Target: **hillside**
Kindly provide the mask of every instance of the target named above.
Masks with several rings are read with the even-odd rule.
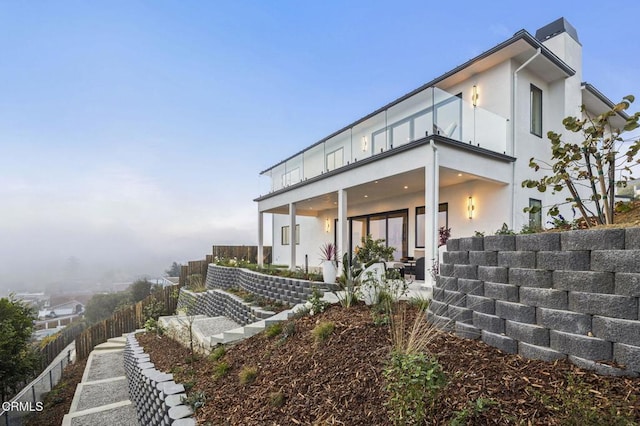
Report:
[[[385,406],[388,396],[384,391],[385,381],[382,373],[390,355],[390,328],[386,325],[375,325],[371,309],[362,305],[348,309],[333,306],[322,314],[291,320],[283,325],[283,333],[269,338],[265,332],[227,349],[225,355],[218,362],[204,357],[191,362],[189,351],[167,337],[144,335],[138,336],[157,368],[173,373],[175,380],[186,384],[193,398],[205,402],[196,414],[200,424],[262,425],[269,424],[317,424],[382,425],[391,423]],[[502,352],[477,341],[460,339],[451,334],[436,332],[427,346],[446,373],[446,385],[440,391],[427,417],[434,424],[536,424],[632,424],[640,421],[640,404],[637,391],[640,387],[640,378],[618,378],[598,376],[563,361],[552,363],[529,360]],[[334,322],[335,328],[323,344],[315,344],[311,329],[326,321]],[[255,367],[255,382],[242,385],[239,379],[241,369]],[[221,375],[221,362],[228,366],[227,374]],[[413,317],[419,311],[411,306],[408,314]]]

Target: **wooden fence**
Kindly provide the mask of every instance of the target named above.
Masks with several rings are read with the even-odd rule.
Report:
[[[118,337],[125,333],[129,333],[143,327],[146,320],[144,308],[154,302],[159,302],[162,306],[165,314],[169,315],[174,314],[177,304],[179,286],[167,286],[142,300],[134,305],[131,305],[117,311],[109,318],[91,326],[76,338],[75,342],[77,359],[82,359],[86,358],[96,345],[106,342],[109,338]]]
[[[41,365],[40,371],[43,371],[55,358],[66,347],[85,329],[85,325],[82,321],[66,327],[56,335],[55,339],[48,342],[36,351],[40,354]]]

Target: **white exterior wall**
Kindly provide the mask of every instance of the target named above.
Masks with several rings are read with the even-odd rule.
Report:
[[[454,85],[440,87],[453,95],[461,92],[464,103],[462,115],[475,112],[469,108],[473,85],[478,87],[478,107],[505,118],[506,145],[504,152],[517,158],[514,164],[507,166],[474,153],[439,145],[440,166],[476,175],[481,178],[469,182],[440,188],[440,203],[448,203],[448,216],[453,238],[473,235],[476,230],[491,235],[505,223],[517,232],[529,223],[529,214],[522,212],[531,198],[541,200],[543,207],[542,222],[544,226],[550,218],[545,214],[551,205],[563,202],[570,194],[539,193],[536,189],[522,188],[521,183],[527,179],[539,179],[546,174],[543,170],[536,172],[529,167],[530,158],[550,162],[550,142],[545,134],[552,129],[566,137],[576,137],[563,129],[562,120],[569,115],[579,116],[582,102],[582,46],[565,33],[561,33],[544,42],[557,56],[575,70],[575,75],[549,82],[549,76],[536,74],[535,69],[546,69],[532,63],[514,74],[523,64],[513,59],[507,60]],[[260,202],[262,210],[267,210],[294,200],[302,200],[323,194],[351,187],[425,166],[426,150],[425,146],[304,185]],[[317,217],[298,216],[297,221],[301,227],[301,242],[296,251],[297,264],[301,267],[307,254],[310,266],[317,266],[320,244],[334,241],[334,221],[338,214],[336,209],[319,212]],[[408,255],[418,257],[423,250],[415,248],[415,207],[426,205],[423,191],[409,194],[389,197],[383,200],[349,207],[346,215],[350,217],[404,209],[408,209]],[[530,133],[530,87],[531,83],[543,91],[543,119],[542,138]],[[280,228],[289,224],[288,215],[273,215],[273,263],[288,263],[290,247],[280,245]],[[468,141],[474,129],[463,118],[462,141]],[[474,206],[473,219],[468,218],[467,204],[469,195],[473,197]],[[569,205],[560,209],[563,216],[569,220],[574,218]],[[330,223],[330,233],[325,230],[327,217]],[[485,124],[476,119],[476,126]]]
[[[476,231],[484,232],[488,235],[492,234],[509,220],[509,186],[497,184],[480,180],[476,180],[471,182],[440,188],[440,203],[448,203],[449,223],[452,239],[474,235]],[[467,204],[469,195],[473,198],[474,209],[473,218],[469,220]]]

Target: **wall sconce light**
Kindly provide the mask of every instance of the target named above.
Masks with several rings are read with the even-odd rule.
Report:
[[[330,233],[331,228],[330,224],[330,220],[328,217],[325,222],[325,231],[326,233]]]
[[[475,209],[475,207],[473,203],[473,197],[469,196],[468,199],[467,205],[468,217],[469,219],[473,219],[473,213]]]
[[[361,148],[363,152],[366,152],[368,149],[368,143],[367,138],[366,136],[362,136],[361,144]]]
[[[476,85],[473,85],[472,90],[472,94],[471,98],[473,107],[477,107],[478,99],[479,98],[478,89]]]

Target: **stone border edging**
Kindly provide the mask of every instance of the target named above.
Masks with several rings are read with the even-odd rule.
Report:
[[[174,426],[195,426],[196,422],[194,418],[192,409],[182,403],[182,398],[186,396],[184,385],[173,382],[173,375],[157,370],[132,333],[128,335],[124,352],[124,364],[127,377],[130,398],[136,408],[138,420],[141,424],[151,426],[169,425]]]

